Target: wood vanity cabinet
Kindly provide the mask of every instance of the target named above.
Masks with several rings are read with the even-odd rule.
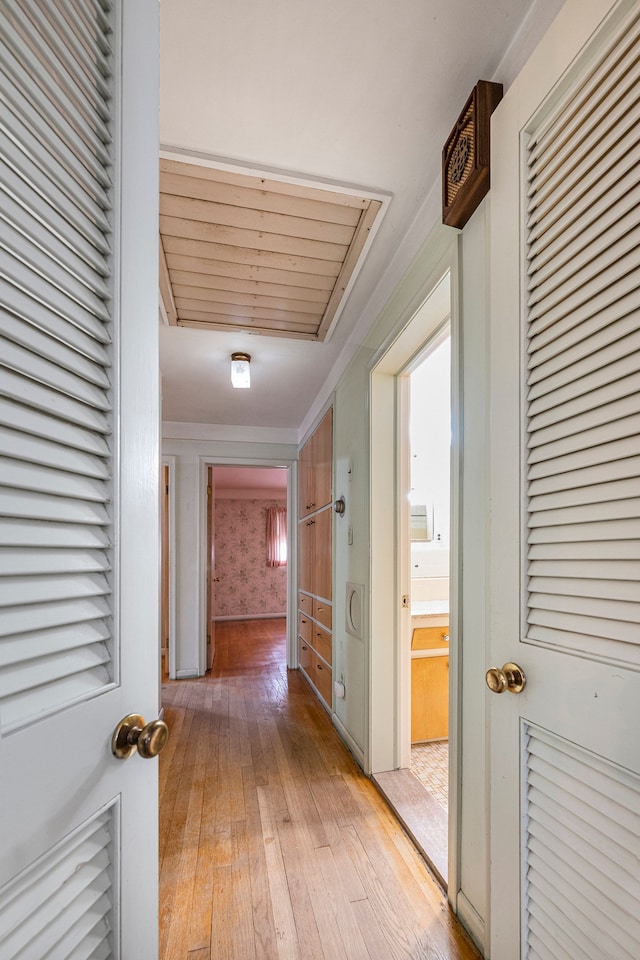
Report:
[[[449,625],[441,625],[414,629],[412,639],[411,680],[411,742],[444,739],[448,738],[449,643]]]
[[[332,540],[333,518],[332,469],[332,411],[330,409],[299,453],[298,494],[299,512],[298,535],[298,644],[299,666],[327,707],[332,709]]]

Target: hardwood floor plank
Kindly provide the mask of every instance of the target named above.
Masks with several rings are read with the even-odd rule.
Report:
[[[315,850],[315,858],[324,889],[322,900],[329,904],[335,916],[337,927],[343,946],[344,953],[348,960],[370,960],[370,955],[358,924],[357,919],[342,882],[342,877],[335,861],[330,847],[322,847]]]
[[[284,619],[247,622],[226,622],[217,626],[215,668],[204,678],[163,683],[163,700],[172,738],[160,758],[161,833],[160,960],[422,960],[477,960],[478,955],[450,912],[445,897],[377,790],[363,774],[336,734],[328,715],[297,671],[287,671],[285,663],[286,627]]]
[[[276,942],[276,934],[269,887],[267,863],[263,839],[256,780],[253,768],[246,765],[243,769],[243,776],[245,799],[245,808],[247,812],[247,845],[248,865],[251,887],[251,902],[253,917],[256,956],[257,960],[277,960],[278,954]]]
[[[258,787],[257,791],[267,867],[267,874],[277,939],[278,957],[282,960],[304,960],[304,955],[299,949],[295,921],[289,891],[283,857],[269,793],[271,787]]]

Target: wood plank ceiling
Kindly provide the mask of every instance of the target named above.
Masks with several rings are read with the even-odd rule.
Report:
[[[160,163],[160,287],[169,324],[217,330],[241,330],[273,336],[318,340],[326,339],[381,205],[379,200],[216,169],[163,158]]]

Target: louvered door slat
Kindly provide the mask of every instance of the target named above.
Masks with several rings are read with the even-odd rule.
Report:
[[[565,420],[571,420],[582,413],[602,407],[606,407],[620,399],[637,395],[640,391],[640,373],[628,375],[591,392],[588,397],[581,397],[549,407],[546,411],[530,416],[530,427],[532,436],[545,429],[550,425],[560,423]]]
[[[98,525],[102,526],[108,522],[109,514],[104,505],[89,501],[24,490],[17,490],[0,486],[0,514],[8,518],[23,518],[27,520],[43,520],[49,522]]]
[[[93,677],[101,684],[107,683],[109,678],[108,672],[105,668],[109,661],[109,652],[106,643],[98,643],[68,651],[64,658],[57,654],[50,657],[33,658],[26,663],[5,667],[0,682],[0,696],[8,698],[33,690],[45,684],[50,687],[60,681],[76,675],[81,675],[86,678]]]
[[[600,502],[590,502],[573,506],[565,505],[556,509],[538,510],[531,518],[530,527],[532,531],[538,527],[550,527],[575,523],[586,523],[616,519],[636,519],[640,512],[640,497],[625,499],[613,499]]]
[[[34,661],[51,655],[52,651],[62,651],[67,652],[109,640],[109,631],[102,621],[87,621],[79,625],[57,627],[31,634],[21,634],[2,638],[0,642],[0,666],[18,665],[26,662],[25,649],[28,649],[28,659]]]
[[[89,333],[102,333],[95,325],[96,318],[103,322],[109,318],[103,303],[99,311],[88,309],[76,300],[68,296],[66,291],[55,286],[55,275],[50,281],[39,273],[32,265],[21,260],[10,251],[3,251],[0,261],[0,268],[5,283],[13,286],[24,295],[18,302],[14,291],[3,292],[2,296],[13,297],[7,301],[7,305],[22,304],[15,307],[15,312],[24,315],[25,309],[27,317],[31,312],[31,308],[23,305],[28,302],[27,297],[33,298],[47,310],[70,322],[72,317],[76,319],[77,325]]]
[[[112,400],[109,374],[113,301],[111,243],[113,197],[111,193],[113,69],[109,4],[96,6],[89,0],[68,0],[52,9],[33,0],[7,0],[0,30],[0,61],[4,75],[0,163],[4,228],[0,245],[0,371],[0,553],[0,602],[3,612],[0,634],[0,662],[4,663],[0,685],[0,732],[4,732],[109,689],[113,683],[110,529],[116,520],[112,498]],[[81,945],[86,928],[79,938],[63,931],[61,943],[69,936],[68,953]],[[47,931],[40,956],[50,956],[55,942]],[[90,918],[90,929],[100,923],[101,914]],[[72,897],[80,905],[83,895]]]
[[[32,575],[28,580],[21,577],[12,576],[6,577],[0,585],[0,607],[22,604],[34,604],[49,601],[57,601],[62,598],[102,596],[109,594],[111,589],[106,577],[100,574],[71,576],[65,575]]]
[[[109,112],[101,108],[101,103],[108,102],[111,97],[111,90],[105,79],[109,72],[108,63],[95,48],[91,57],[64,12],[60,11],[51,11],[47,9],[43,11],[47,16],[52,29],[56,31],[62,42],[68,50],[67,58],[83,70],[88,82],[87,87],[91,94],[95,91],[95,105],[105,120],[109,119]]]
[[[9,636],[15,633],[26,633],[55,626],[62,626],[99,619],[109,616],[110,610],[109,604],[101,595],[94,598],[72,599],[26,606],[15,606],[9,609],[5,609],[0,627],[0,636]]]
[[[0,423],[8,426],[19,427],[27,434],[37,437],[46,437],[55,442],[103,457],[107,457],[111,454],[106,440],[103,435],[83,429],[76,424],[72,425],[60,419],[17,403],[12,400],[0,398]]]
[[[4,520],[0,528],[0,545],[39,548],[60,548],[103,549],[109,547],[109,539],[104,526],[89,526],[88,524],[63,522],[53,523],[48,520],[43,521],[35,520],[26,523],[9,517]]]
[[[532,459],[536,448],[541,447],[546,448],[548,444],[564,440],[576,444],[584,442],[586,436],[593,436],[598,444],[606,439],[615,439],[629,435],[630,424],[634,423],[640,410],[640,395],[630,394],[625,390],[621,400],[616,403],[608,403],[594,408],[584,409],[577,416],[561,417],[554,423],[547,427],[538,427],[531,441]],[[604,426],[608,429],[604,436],[599,432]],[[624,421],[620,426],[616,425],[618,420]],[[568,446],[561,452],[569,452]]]
[[[30,242],[28,232],[24,230],[18,231],[14,222],[9,221],[8,216],[3,236],[3,247],[13,258],[27,265],[36,274],[49,277],[59,290],[70,299],[78,303],[84,308],[105,319],[104,300],[109,294],[108,289],[104,283],[100,283],[97,292],[91,289],[78,277],[69,270],[68,264],[52,257],[46,250],[35,246]],[[0,176],[6,179],[4,171],[6,164],[0,164]]]
[[[105,142],[111,142],[111,135],[108,127],[110,112],[104,101],[110,97],[108,86],[98,83],[99,74],[93,71],[90,79],[86,72],[86,62],[77,58],[78,46],[68,43],[68,36],[62,28],[63,22],[52,17],[32,0],[21,0],[22,9],[27,10],[33,24],[39,35],[36,39],[36,45],[42,43],[48,47],[57,63],[64,62],[67,91],[83,112],[84,120],[91,125],[96,124],[96,114],[104,122],[100,129],[100,134]]]
[[[77,448],[56,442],[45,440],[20,431],[0,426],[0,447],[5,451],[7,456],[19,460],[27,461],[93,478],[105,479],[109,476],[108,459],[86,453]]]
[[[553,207],[554,203],[587,174],[597,157],[609,151],[632,126],[638,114],[640,96],[635,85],[635,74],[631,71],[624,74],[601,101],[596,109],[582,116],[573,136],[569,138],[561,149],[554,151],[553,162],[542,169],[542,174],[534,169],[530,171],[532,183],[530,189],[529,224],[538,223]]]
[[[530,237],[530,252],[536,263],[529,262],[527,275],[538,273],[545,279],[550,270],[549,261],[557,257],[560,262],[565,262],[572,249],[581,250],[583,246],[582,238],[597,236],[612,221],[611,208],[627,210],[625,206],[617,207],[620,202],[636,185],[635,168],[640,158],[640,132],[633,131],[625,139],[626,152],[621,153],[619,144],[615,152],[619,154],[617,161],[604,170],[599,170],[599,176],[590,178],[590,183],[583,195],[583,202],[577,209],[565,200],[561,202],[562,211],[558,211],[559,216],[536,238]]]
[[[34,410],[47,412],[50,416],[58,416],[61,420],[89,429],[103,435],[108,434],[111,429],[111,424],[104,412],[65,395],[54,388],[40,383],[30,382],[16,372],[4,368],[2,372],[2,393],[8,398],[29,404]],[[56,369],[53,364],[48,367],[49,372]]]
[[[37,81],[38,104],[48,111],[52,125],[58,124],[60,128],[66,130],[68,140],[73,140],[77,145],[78,156],[96,158],[104,167],[109,165],[110,157],[104,143],[109,141],[108,133],[103,126],[104,133],[100,137],[100,128],[94,115],[95,133],[69,95],[63,84],[65,77],[56,61],[41,38],[34,36],[34,31],[24,9],[20,8],[15,0],[5,0],[5,8],[7,15],[3,21],[3,31],[5,42],[9,45],[20,67],[15,70],[27,84],[26,89]]]
[[[556,577],[572,577],[595,579],[599,578],[636,583],[640,578],[640,563],[628,560],[604,560],[600,561],[584,560],[567,562],[560,560],[534,560],[529,565],[529,576]]]
[[[11,313],[6,313],[3,319],[2,335],[14,343],[23,345],[32,353],[36,353],[63,369],[99,387],[108,388],[110,384],[107,369],[110,365],[109,356],[103,344],[93,340],[82,331],[63,320],[48,314],[49,325],[46,331],[34,327],[33,323]],[[7,356],[5,361],[7,366],[14,361],[12,356]]]
[[[25,178],[30,179],[28,175],[31,165],[42,171],[46,179],[67,193],[75,205],[89,213],[94,206],[103,211],[109,210],[109,178],[103,170],[95,174],[78,164],[72,151],[56,130],[49,127],[16,83],[8,79],[0,96],[4,114],[1,128],[19,152],[12,148],[5,159],[8,165],[15,165],[18,175],[22,170],[21,156],[26,156],[30,160],[24,170]],[[39,143],[49,148],[46,152],[35,150]],[[40,176],[34,181],[39,182]]]
[[[0,467],[2,471],[2,483],[7,486],[13,486],[26,490],[76,498],[106,504],[110,498],[108,487],[104,481],[85,477],[40,465],[6,458],[0,458]]]
[[[35,575],[65,572],[70,573],[88,573],[106,571],[110,569],[108,557],[102,552],[95,550],[61,550],[51,549],[40,553],[24,548],[8,548],[0,547],[0,576]]]
[[[50,958],[61,943],[66,943],[64,957],[73,956],[72,950],[82,950],[83,940],[87,943],[86,950],[74,956],[90,957],[105,935],[88,938],[90,931],[102,925],[108,931],[112,925],[112,907],[108,893],[113,887],[112,871],[113,857],[113,807],[85,824],[42,857],[0,892],[0,955],[9,958]],[[104,956],[112,956],[110,949]]]
[[[638,407],[638,398],[632,397],[627,404],[620,403],[611,410],[599,410],[600,418],[593,414],[585,415],[581,418],[576,417],[544,433],[548,436],[538,435],[532,444],[528,462],[532,464],[545,460],[598,446],[606,442],[634,436],[640,429],[640,416],[636,411]]]
[[[540,120],[530,138],[530,168],[540,175],[539,165],[542,159],[554,156],[563,145],[610,89],[618,84],[621,77],[629,73],[637,58],[636,46],[640,32],[636,14],[627,15],[615,43],[606,49],[596,64],[581,77],[580,84],[552,115]]]
[[[34,353],[0,336],[0,349],[3,363],[17,373],[23,374],[50,386],[62,394],[80,401],[100,411],[106,411],[110,409],[109,399],[104,390],[100,390],[81,377],[76,376],[59,365],[57,359],[53,362],[46,357]]]
[[[555,510],[576,505],[604,503],[632,498],[639,492],[634,476],[619,480],[607,479],[604,483],[588,485],[570,490],[562,490],[555,492],[531,497],[530,502],[531,526],[539,525],[537,520],[543,511]]]
[[[573,314],[563,320],[549,326],[538,335],[530,338],[529,347],[528,370],[537,372],[531,375],[530,382],[541,379],[574,362],[601,350],[609,344],[634,332],[633,317],[634,307],[640,303],[640,291],[637,291],[623,302],[616,302],[618,316],[608,318],[604,323],[601,315],[593,316],[577,324]],[[536,369],[544,364],[542,371]]]
[[[529,580],[529,590],[535,594],[557,594],[561,596],[572,593],[576,597],[591,598],[595,585],[593,580],[598,580],[597,587],[600,596],[605,600],[620,600],[634,602],[639,602],[637,587],[633,582],[628,581],[608,580],[601,574],[592,578],[584,578],[577,575],[573,577],[548,576],[550,577],[532,576]]]

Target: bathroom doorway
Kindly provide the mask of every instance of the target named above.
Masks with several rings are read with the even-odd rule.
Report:
[[[447,828],[449,764],[449,593],[450,537],[451,381],[451,333],[448,321],[428,343],[408,374],[409,462],[409,531],[408,540],[410,575],[410,668],[411,676],[410,771],[444,812],[440,824],[442,843],[446,843]]]

